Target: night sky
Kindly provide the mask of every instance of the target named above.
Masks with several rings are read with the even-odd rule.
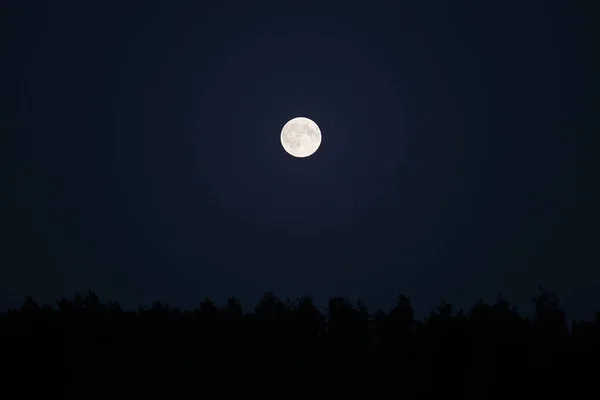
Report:
[[[582,188],[595,184],[578,170],[576,138],[589,129],[583,111],[590,108],[587,80],[593,75],[584,62],[589,49],[582,15],[567,1],[390,2],[387,8],[369,8],[369,1],[337,8],[304,5],[259,7],[256,2],[151,1],[53,2],[11,0],[2,4],[2,148],[3,209],[0,266],[0,308],[19,306],[25,294],[47,303],[92,289],[103,299],[119,301],[127,308],[150,304],[157,299],[186,308],[196,306],[206,295],[222,305],[231,294],[239,297],[247,310],[269,289],[282,298],[312,295],[323,310],[330,295],[364,299],[371,309],[392,307],[398,294],[410,295],[419,315],[445,300],[469,308],[480,298],[493,301],[499,292],[525,312],[539,283],[558,293],[569,314],[586,318],[600,305],[600,264],[586,222],[589,215]],[[323,132],[321,148],[303,160],[286,154],[280,143],[281,127],[296,115],[313,119]]]

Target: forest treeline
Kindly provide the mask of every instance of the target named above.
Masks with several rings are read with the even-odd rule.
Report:
[[[3,364],[17,370],[60,371],[72,383],[108,374],[114,378],[139,374],[146,377],[186,376],[194,382],[241,381],[299,384],[400,384],[407,393],[443,392],[478,393],[499,393],[511,390],[555,391],[586,387],[598,394],[597,378],[600,344],[600,311],[592,321],[573,321],[570,325],[556,295],[540,287],[540,293],[531,299],[535,306],[535,316],[524,317],[500,295],[492,305],[479,301],[469,310],[455,310],[451,303],[443,303],[421,320],[416,320],[410,298],[400,295],[391,310],[369,313],[364,302],[353,303],[342,297],[331,298],[324,313],[319,310],[309,296],[292,301],[280,299],[268,291],[252,309],[244,310],[239,300],[232,296],[222,307],[207,298],[192,310],[182,310],[157,301],[150,307],[126,311],[116,302],[102,302],[94,292],[68,299],[62,298],[53,306],[38,304],[28,296],[21,307],[4,312],[0,318],[0,329],[5,347]]]

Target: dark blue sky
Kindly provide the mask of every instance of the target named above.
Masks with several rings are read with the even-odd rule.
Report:
[[[15,306],[28,294],[46,303],[88,289],[130,307],[160,299],[185,307],[194,306],[206,295],[223,304],[228,295],[240,296],[246,308],[254,305],[263,291],[272,290],[279,296],[313,295],[321,306],[329,296],[363,297],[369,306],[390,308],[398,294],[411,295],[420,314],[444,299],[469,307],[480,297],[493,300],[498,292],[523,307],[540,283],[559,293],[571,315],[588,316],[600,303],[598,261],[585,225],[586,212],[576,154],[576,137],[588,129],[582,110],[588,109],[585,31],[582,16],[567,2],[469,2],[397,1],[387,8],[369,9],[367,4],[331,9],[296,6],[292,9],[230,4],[209,7],[209,2],[10,2],[3,18],[5,85],[2,120],[8,134],[3,178],[7,178],[3,230],[6,235],[0,270],[0,307]],[[279,135],[286,120],[305,115],[319,124],[324,138],[320,150],[308,159],[291,158],[281,147]]]

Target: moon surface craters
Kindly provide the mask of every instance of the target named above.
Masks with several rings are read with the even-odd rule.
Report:
[[[297,157],[306,157],[311,155],[319,148],[321,141],[321,133],[319,128],[316,123],[309,119],[304,117],[297,117],[287,122],[283,128],[281,134],[281,143],[285,150],[291,155]]]

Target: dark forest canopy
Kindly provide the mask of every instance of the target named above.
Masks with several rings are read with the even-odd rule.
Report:
[[[231,296],[224,305],[218,305],[209,298],[203,299],[195,309],[185,310],[157,300],[149,307],[140,307],[135,311],[123,309],[117,301],[102,302],[95,292],[91,291],[84,295],[77,292],[72,300],[62,297],[55,305],[39,304],[30,296],[26,296],[21,307],[17,309],[10,309],[0,314],[4,318],[20,320],[27,319],[50,320],[55,316],[69,317],[75,320],[79,317],[89,320],[156,319],[166,318],[170,320],[261,320],[302,321],[308,318],[318,319],[326,332],[339,315],[357,316],[371,328],[375,328],[379,320],[395,319],[400,315],[405,319],[410,319],[415,332],[422,326],[442,317],[448,319],[464,319],[472,323],[480,318],[488,320],[518,319],[537,329],[548,320],[553,320],[556,328],[561,332],[568,333],[567,316],[561,306],[557,295],[539,285],[539,295],[530,298],[536,310],[533,318],[524,317],[519,314],[516,306],[512,305],[499,293],[494,304],[486,304],[480,298],[469,312],[454,309],[452,303],[443,301],[422,320],[415,319],[410,297],[399,295],[396,303],[388,312],[379,309],[374,313],[369,313],[366,304],[360,299],[354,304],[345,297],[331,297],[325,314],[319,310],[309,295],[294,300],[277,298],[273,292],[266,292],[254,308],[244,309],[239,299]],[[570,328],[575,335],[580,329],[600,323],[600,311],[597,311],[594,321],[573,321]]]
[[[369,313],[364,302],[352,303],[341,297],[330,298],[326,313],[321,313],[308,295],[293,301],[280,299],[270,292],[266,292],[254,309],[244,310],[237,298],[231,297],[225,305],[219,306],[207,298],[192,310],[182,310],[157,301],[150,307],[127,312],[116,302],[102,302],[94,292],[58,301],[55,307],[38,304],[28,296],[21,307],[3,313],[0,326],[4,339],[13,342],[11,363],[25,367],[34,360],[38,367],[54,368],[58,365],[74,376],[79,376],[79,366],[107,371],[114,377],[132,370],[145,375],[199,374],[211,382],[222,378],[225,370],[230,378],[258,380],[269,377],[283,383],[312,383],[401,381],[419,392],[436,392],[449,385],[448,390],[497,390],[499,384],[506,390],[528,387],[532,390],[554,390],[555,385],[570,387],[575,382],[582,387],[592,383],[590,372],[596,371],[600,344],[600,311],[593,321],[575,321],[569,326],[557,296],[540,288],[540,293],[532,299],[536,311],[533,317],[525,318],[500,295],[492,305],[479,301],[468,311],[454,309],[452,304],[443,302],[423,320],[415,319],[410,297],[400,296],[391,310]]]

